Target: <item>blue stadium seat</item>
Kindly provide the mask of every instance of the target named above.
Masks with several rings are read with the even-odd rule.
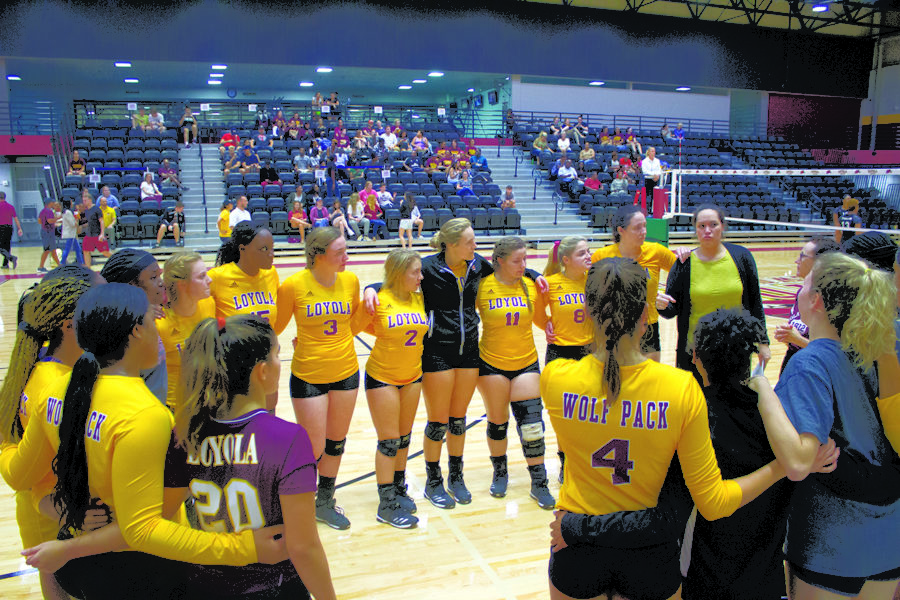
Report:
[[[251,219],[254,224],[258,224],[262,226],[269,227],[269,218],[270,216],[268,212],[264,210],[257,210],[251,214]]]

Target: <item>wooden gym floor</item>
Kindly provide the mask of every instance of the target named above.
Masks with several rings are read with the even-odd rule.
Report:
[[[473,494],[473,503],[447,511],[435,508],[423,498],[424,464],[420,454],[425,416],[424,402],[420,402],[410,453],[408,476],[411,495],[417,500],[419,528],[401,531],[375,521],[377,497],[373,470],[376,436],[361,388],[339,477],[336,498],[353,524],[348,531],[337,531],[320,524],[319,533],[327,553],[336,591],[340,599],[377,599],[411,598],[487,600],[526,600],[547,598],[547,566],[551,512],[540,509],[529,497],[529,479],[516,434],[509,435],[510,482],[507,497],[495,500],[487,492],[492,473],[485,437],[484,406],[477,390],[468,410],[469,432],[465,457],[466,482]],[[767,312],[770,337],[788,309],[800,282],[793,275],[800,243],[760,244],[748,243],[758,264]],[[12,491],[0,480],[0,599],[40,599],[38,577],[19,556],[20,546]],[[40,253],[37,248],[14,248],[20,257],[17,271],[0,271],[0,379],[5,375],[16,329],[15,312],[20,293],[39,279],[35,271]],[[358,275],[363,285],[382,279],[384,255],[352,255],[348,268]],[[288,389],[291,340],[294,335],[290,327],[281,335],[283,369],[278,416],[293,420]],[[554,497],[558,495],[556,445],[554,432],[548,426],[546,463]],[[663,362],[674,364],[675,321],[661,320]],[[301,256],[275,257],[281,280],[303,267]],[[775,382],[786,346],[774,342],[767,374]],[[356,343],[360,367],[364,367],[373,338],[363,335]],[[546,261],[547,249],[530,251],[528,266],[541,271]],[[545,345],[543,332],[535,330],[535,339],[542,363]],[[446,451],[441,460],[446,474]]]

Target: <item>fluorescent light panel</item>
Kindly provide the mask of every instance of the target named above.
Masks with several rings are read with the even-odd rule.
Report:
[[[468,88],[467,91],[471,93],[475,91],[474,88]]]
[[[125,61],[119,61],[121,62],[116,62],[114,63],[115,67],[122,68],[129,68],[133,65],[129,62]]]
[[[422,84],[427,82],[427,80],[423,79],[416,79],[412,81],[412,83],[417,84]]]
[[[686,86],[681,86],[676,88],[676,91],[690,91],[691,89],[690,87]]]
[[[223,78],[225,74],[221,73],[210,73],[209,76],[211,78]]]
[[[334,69],[330,67],[321,66],[323,67],[319,67],[315,70],[319,73],[331,73]]]
[[[223,64],[213,64],[215,65],[211,65],[211,69],[214,70],[227,70],[228,66]]]
[[[439,71],[433,71],[428,74],[429,77],[440,77],[444,76],[444,73]]]
[[[21,77],[17,75],[7,75],[7,80],[12,81],[21,81]]]
[[[588,84],[591,86],[602,86],[606,83],[603,81],[592,81]]]
[[[221,80],[211,79],[207,81],[208,85],[221,85],[222,83],[222,81]]]
[[[410,85],[401,85],[397,87],[399,88],[397,89],[403,90],[407,90],[412,89],[412,86]]]
[[[300,87],[311,87],[315,84],[313,82],[303,81],[302,80],[299,84]]]
[[[124,79],[125,84],[126,83],[133,84],[139,83],[139,79],[135,78],[128,78]]]

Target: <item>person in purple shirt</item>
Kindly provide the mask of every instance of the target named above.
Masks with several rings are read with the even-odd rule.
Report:
[[[58,205],[55,200],[50,199],[45,202],[45,205],[38,215],[43,251],[40,260],[40,264],[37,270],[40,272],[48,272],[44,265],[48,257],[51,257],[57,266],[61,263],[57,254],[57,247],[56,226],[58,219],[56,210]]]
[[[14,206],[10,203],[6,201],[6,192],[0,192],[0,253],[3,257],[3,261],[2,268],[8,268],[10,261],[14,270],[17,266],[18,257],[11,254],[11,241],[13,229],[13,223],[15,223],[19,237],[23,237],[23,231],[19,222]]]
[[[317,475],[316,462],[308,434],[302,426],[276,417],[266,410],[266,396],[277,391],[281,367],[277,337],[268,322],[255,315],[238,315],[225,319],[207,319],[201,322],[187,341],[183,353],[183,404],[177,406],[175,432],[166,458],[165,486],[193,494],[200,526],[205,530],[232,532],[283,524],[288,559],[273,565],[254,564],[248,567],[193,566],[187,596],[227,598],[242,596],[292,598],[336,599],[327,559],[317,532],[314,509]]]
[[[181,183],[177,176],[178,172],[176,168],[170,164],[169,159],[164,159],[158,170],[158,174],[163,185],[168,184],[178,187],[186,192],[189,188]]]

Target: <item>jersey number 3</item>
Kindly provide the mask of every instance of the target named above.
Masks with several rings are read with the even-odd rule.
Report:
[[[238,532],[247,529],[258,529],[265,526],[265,521],[257,489],[247,481],[240,479],[231,479],[222,489],[214,482],[193,479],[190,484],[190,489],[195,499],[195,507],[199,517],[201,528],[207,531],[218,532],[223,532],[227,531],[224,520],[213,520],[219,514],[221,505],[224,498],[231,531]]]
[[[621,439],[612,439],[592,454],[591,461],[591,466],[595,468],[613,468],[612,483],[616,485],[630,483],[630,476],[628,472],[634,468],[634,462],[629,459],[629,449],[630,441]],[[611,458],[607,458],[611,454]]]

